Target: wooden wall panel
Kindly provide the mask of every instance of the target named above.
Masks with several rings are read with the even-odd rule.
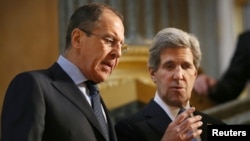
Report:
[[[16,74],[20,72],[29,70],[42,68],[49,67],[57,58],[59,50],[58,43],[58,7],[57,0],[2,0],[0,6],[0,67],[1,65],[0,74],[0,108],[2,107],[2,103],[7,87],[12,79]]]

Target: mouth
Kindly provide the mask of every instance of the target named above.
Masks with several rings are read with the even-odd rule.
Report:
[[[180,90],[184,90],[184,87],[182,86],[174,86],[170,87],[170,89],[178,91]]]
[[[112,62],[102,62],[102,64],[106,70],[107,69],[112,70],[112,69],[114,65]]]

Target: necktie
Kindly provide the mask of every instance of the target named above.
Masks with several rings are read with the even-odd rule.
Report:
[[[107,140],[109,139],[108,128],[105,120],[104,117],[101,106],[101,104],[99,92],[96,84],[92,81],[87,81],[84,83],[88,86],[87,87],[89,90],[91,98],[92,107],[95,114],[98,120],[100,125]]]
[[[185,108],[181,108],[178,113],[178,115],[185,111],[186,109]],[[191,141],[198,141],[196,140],[198,139],[195,138],[191,139]],[[190,115],[189,117],[191,117]]]
[[[178,115],[185,111],[185,108],[181,108],[178,113]]]

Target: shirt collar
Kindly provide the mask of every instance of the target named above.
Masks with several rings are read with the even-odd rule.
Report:
[[[68,75],[69,75],[76,85],[78,85],[85,81],[86,81],[86,77],[84,76],[78,67],[71,62],[66,58],[64,56],[60,55],[57,61],[57,62]]]
[[[176,107],[168,105],[160,98],[158,92],[156,92],[154,99],[154,100],[166,113],[173,121],[177,116],[180,109],[179,107]],[[185,106],[186,110],[188,108],[190,108],[189,101],[186,107]]]

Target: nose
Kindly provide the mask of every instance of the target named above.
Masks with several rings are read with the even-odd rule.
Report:
[[[173,77],[174,80],[179,80],[183,79],[183,71],[181,67],[178,67],[174,70]]]
[[[113,47],[111,53],[112,58],[120,58],[122,53],[122,45],[118,44],[115,44],[117,45]]]

